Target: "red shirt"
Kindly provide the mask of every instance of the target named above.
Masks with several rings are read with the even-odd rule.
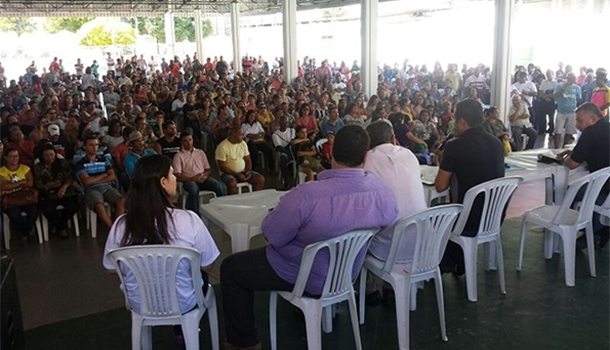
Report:
[[[122,170],[123,168],[124,170],[124,160],[127,156],[131,150],[125,145],[124,141],[113,148],[111,155],[112,155],[113,160],[118,168]]]

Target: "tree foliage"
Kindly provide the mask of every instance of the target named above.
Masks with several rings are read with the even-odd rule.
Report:
[[[37,29],[35,24],[31,20],[30,18],[26,17],[11,17],[9,18],[0,18],[0,31],[7,32],[16,32],[20,36],[25,33],[32,33]]]
[[[147,34],[156,38],[158,42],[165,42],[165,21],[163,17],[137,17],[137,27],[138,34],[143,35]],[[186,41],[195,42],[195,34],[194,17],[189,17],[185,18],[179,17],[174,18],[175,37],[177,42]],[[204,38],[213,34],[213,28],[210,19],[202,20],[202,29]],[[136,25],[136,20],[130,17],[129,22],[134,29]]]
[[[100,21],[96,20],[96,22],[82,28],[80,32],[81,38],[80,45],[89,46],[100,46],[123,45],[131,45],[135,44],[135,31],[132,27],[125,23],[108,21]]]
[[[56,33],[65,30],[75,33],[86,23],[95,19],[95,17],[68,17],[64,18],[54,17],[49,17],[45,19],[44,30],[50,33]]]

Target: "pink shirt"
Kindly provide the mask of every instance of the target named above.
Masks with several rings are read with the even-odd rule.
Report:
[[[188,151],[182,150],[175,155],[173,159],[173,164],[172,164],[175,174],[181,174],[187,177],[191,177],[203,173],[207,169],[211,169],[206,155],[204,151],[199,149],[194,148],[192,151]]]

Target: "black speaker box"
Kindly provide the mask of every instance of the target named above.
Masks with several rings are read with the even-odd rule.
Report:
[[[14,262],[8,255],[1,255],[0,260],[0,350],[19,350],[24,348],[24,333],[16,278]]]

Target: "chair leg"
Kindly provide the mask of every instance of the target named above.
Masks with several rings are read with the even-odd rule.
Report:
[[[307,336],[308,350],[322,350],[321,341],[321,324],[322,310],[321,306],[316,305],[315,307],[307,309],[302,309],[305,317],[306,329]]]
[[[270,341],[272,350],[276,350],[277,348],[277,292],[272,291],[270,294],[269,312],[270,328]]]
[[[97,214],[94,210],[90,210],[89,215],[90,216],[91,232],[92,238],[96,238],[97,236]]]
[[[322,313],[322,328],[325,333],[331,333],[333,329],[333,309],[334,305],[330,305],[328,306],[323,308]]]
[[[500,290],[502,294],[506,294],[505,277],[504,269],[503,250],[501,239],[500,235],[498,235],[497,239],[495,242],[496,254],[498,274],[499,278],[500,286]]]
[[[39,216],[36,220],[35,224],[38,236],[39,244],[43,244],[44,241],[42,227],[42,222],[41,215],[39,215]]]
[[[79,237],[80,235],[80,229],[79,225],[78,214],[75,214],[73,217],[75,233],[76,237]]]
[[[409,308],[412,288],[411,285],[410,276],[406,277],[407,278],[397,280],[392,286],[395,293],[396,314],[397,320],[397,330],[399,349],[402,350],[408,350],[409,348],[410,331],[409,326],[410,313]]]
[[[4,241],[6,250],[10,250],[10,220],[7,214],[2,214],[3,216],[3,221]]]
[[[590,274],[592,277],[596,277],[595,253],[594,238],[594,234],[592,224],[593,223],[589,222],[586,227],[587,247],[589,258],[589,262]]]
[[[207,310],[210,327],[212,350],[220,350],[219,341],[218,318],[217,311],[217,307],[215,297],[215,293],[210,284],[209,287],[208,294],[210,294],[208,305],[208,310]]]
[[[439,318],[441,333],[441,337],[443,341],[448,341],[446,333],[445,316],[444,301],[444,297],[442,281],[440,271],[437,267],[434,278],[437,300],[438,310],[439,314]]]
[[[200,350],[199,341],[199,318],[193,314],[194,317],[189,317],[183,318],[182,328],[185,344],[186,350]]]
[[[411,287],[410,296],[410,311],[416,311],[417,305],[417,294],[418,290],[417,285],[416,283],[412,283],[410,289]]]
[[[561,233],[561,237],[563,241],[564,257],[565,278],[565,282],[568,287],[573,287],[575,284],[575,254],[576,232],[570,232],[569,230],[565,230]]]
[[[355,297],[353,288],[348,299],[348,304],[350,313],[350,317],[353,330],[357,350],[362,350],[361,338],[360,336],[358,318]]]
[[[365,267],[363,267],[360,273],[359,290],[359,311],[360,324],[364,324],[365,320],[365,304],[366,282],[368,269]]]
[[[522,219],[520,237],[519,261],[518,264],[517,271],[521,271],[522,267],[523,255],[525,242],[525,238],[527,226],[527,219],[525,215]]]
[[[467,289],[468,300],[473,302],[477,302],[477,251],[478,245],[475,240],[465,242],[462,246],[464,256],[465,270]]]
[[[141,346],[143,350],[152,350],[152,326],[143,326],[142,328],[141,326],[142,332],[141,336],[142,342]],[[190,350],[188,347],[186,348]]]
[[[132,350],[141,350],[142,348],[142,334],[143,336],[142,327],[142,321],[140,317],[132,313]]]
[[[48,220],[44,214],[41,214],[40,219],[41,217],[43,235],[46,242],[47,241],[49,240],[49,233]]]

